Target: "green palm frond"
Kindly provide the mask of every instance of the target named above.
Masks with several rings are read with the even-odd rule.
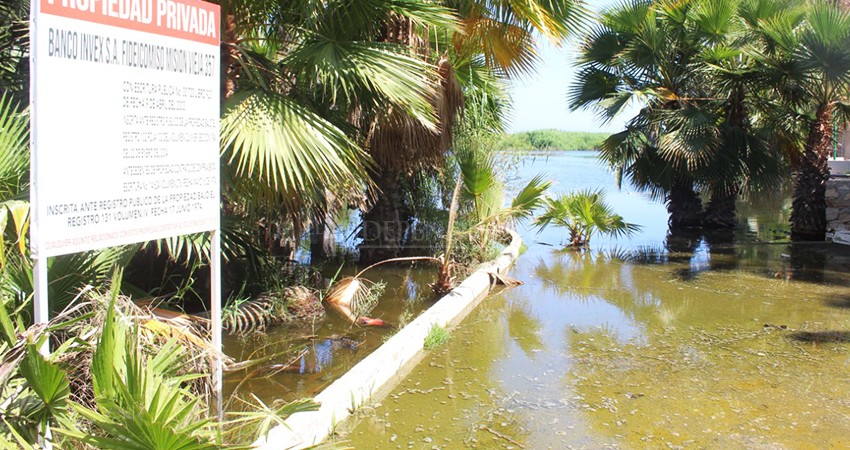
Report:
[[[494,167],[492,154],[480,155],[476,155],[474,151],[461,153],[458,158],[459,167],[463,176],[463,180],[464,192],[471,197],[476,198],[481,196],[499,183]]]
[[[368,156],[340,130],[302,105],[278,94],[254,90],[238,93],[229,100],[223,116],[221,127],[223,158],[231,167],[236,179],[255,184],[258,204],[283,204],[294,210],[299,206],[298,199],[316,197],[327,188],[343,191],[369,184],[366,170],[371,164]]]
[[[232,427],[228,433],[237,435],[244,434],[253,437],[267,437],[272,427],[279,426],[286,427],[285,418],[296,413],[303,412],[316,411],[320,405],[311,399],[301,399],[275,407],[267,405],[255,395],[251,394],[253,401],[248,403],[250,411],[244,412],[235,412],[230,414],[233,418],[228,422]]]
[[[694,25],[702,37],[710,44],[722,43],[727,40],[729,35],[734,32],[733,28],[736,24],[738,5],[737,1],[698,1],[695,6],[693,16]]]
[[[520,222],[531,219],[534,211],[543,206],[545,201],[545,193],[552,185],[552,180],[546,180],[541,173],[530,180],[517,194],[512,200],[511,205],[508,209],[508,214],[511,221]]]
[[[27,110],[22,111],[19,105],[7,94],[1,94],[0,99],[0,202],[16,199],[23,200],[28,191],[29,178],[28,174],[29,166],[29,118]]]
[[[88,285],[97,285],[106,283],[115,267],[125,267],[141,246],[136,244],[126,246],[114,247],[97,251],[76,253],[54,257],[48,259],[48,296],[51,300],[51,311],[55,312],[62,311],[77,295],[80,289]],[[32,261],[28,258],[18,258],[9,261],[3,274],[2,290],[17,298],[27,298],[33,294]]]
[[[324,92],[331,104],[343,103],[350,105],[357,104],[374,108],[390,105],[402,108],[430,129],[436,128],[434,108],[430,101],[437,89],[437,79],[429,74],[435,74],[435,69],[421,59],[404,54],[405,48],[396,44],[373,42],[354,42],[338,40],[330,36],[317,34],[307,39],[285,57],[282,63],[295,73],[305,75],[299,78],[316,82],[315,88]]]
[[[570,234],[570,245],[578,248],[585,247],[589,244],[591,238],[596,232],[617,237],[629,236],[640,230],[640,226],[624,222],[622,217],[614,213],[604,201],[604,192],[597,190],[585,190],[547,199],[544,212],[537,217],[535,224],[542,230],[551,225],[566,228]]]
[[[57,430],[57,432],[98,448],[109,449],[174,449],[219,449],[212,421],[204,418],[204,409],[200,398],[191,393],[184,385],[185,377],[176,375],[185,362],[186,350],[173,338],[164,345],[156,355],[146,356],[139,344],[139,327],[130,324],[116,312],[116,303],[121,274],[116,272],[113,289],[97,346],[92,359],[91,367],[97,411],[75,403],[74,411],[91,423],[98,433],[83,432],[71,424]]]
[[[572,85],[568,96],[569,104],[573,110],[586,107],[594,104],[603,102],[617,95],[622,87],[621,79],[614,70],[589,65],[581,68],[577,77],[578,82]]]
[[[850,27],[850,14],[843,9],[820,3],[814,6],[807,19],[808,27],[802,38],[802,47],[799,54],[810,66],[811,70],[823,75],[825,84],[834,86],[837,91],[827,94],[833,98],[846,96],[846,88],[850,83]]]
[[[713,112],[704,107],[688,105],[680,109],[669,111],[661,111],[657,120],[666,128],[658,142],[659,155],[673,165],[685,166],[690,170],[695,170],[707,164],[708,161],[716,155],[721,138],[718,126],[719,119]]]

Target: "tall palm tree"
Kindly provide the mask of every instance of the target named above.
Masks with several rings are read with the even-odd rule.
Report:
[[[569,33],[577,29],[584,15],[583,1],[579,0],[560,0],[553,2],[536,0],[483,2],[474,0],[452,0],[442,4],[455,10],[461,19],[458,30],[432,30],[409,20],[398,20],[388,23],[377,39],[388,42],[404,42],[417,48],[420,55],[437,66],[439,87],[431,100],[438,114],[436,127],[430,128],[410,119],[397,111],[391,111],[376,122],[367,146],[378,167],[372,177],[381,192],[374,207],[364,214],[363,244],[360,249],[361,260],[369,261],[397,256],[400,252],[413,212],[406,198],[416,174],[438,170],[452,141],[452,129],[463,103],[463,89],[455,69],[460,65],[475,60],[483,62],[491,71],[500,76],[508,76],[530,71],[536,58],[533,35],[536,31],[555,41],[560,41]]]
[[[572,108],[595,106],[603,119],[609,120],[619,114],[625,105],[635,100],[645,105],[622,132],[612,135],[603,146],[602,156],[624,177],[666,199],[672,228],[704,225],[727,227],[735,225],[735,200],[742,187],[776,183],[781,173],[781,159],[766,145],[764,133],[752,119],[754,115],[751,62],[744,52],[743,26],[737,16],[738,0],[696,0],[677,2],[636,0],[615,7],[604,14],[600,25],[587,36],[582,51],[579,76],[571,95]],[[698,187],[710,191],[711,199],[705,212],[697,191]]]
[[[833,125],[836,117],[845,118],[850,110],[846,101],[850,86],[850,12],[829,3],[814,3],[804,12],[800,10],[783,14],[781,20],[760,23],[757,29],[765,43],[765,51],[758,55],[759,61],[766,74],[766,78],[773,87],[772,94],[779,97],[783,107],[780,112],[795,120],[786,126],[788,133],[802,125],[803,150],[796,169],[791,220],[792,238],[804,240],[822,240],[826,229],[825,185],[829,175],[827,161],[834,133]]]
[[[631,102],[642,101],[645,105],[638,115],[631,119],[623,132],[611,136],[602,147],[602,157],[610,163],[621,177],[625,176],[640,186],[651,189],[658,195],[665,197],[673,227],[698,225],[702,219],[702,203],[694,188],[695,181],[691,169],[706,154],[703,150],[664,144],[687,144],[672,138],[670,125],[663,122],[662,118],[671,118],[669,112],[684,109],[684,99],[705,97],[701,89],[704,85],[690,70],[699,50],[684,20],[691,6],[691,2],[655,2],[636,0],[620,4],[604,12],[599,24],[587,34],[582,45],[578,79],[571,91],[571,107],[575,109],[594,106],[603,120],[613,119]]]

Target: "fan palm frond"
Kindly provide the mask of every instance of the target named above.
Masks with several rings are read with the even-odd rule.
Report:
[[[597,232],[617,237],[627,237],[640,230],[640,226],[625,222],[621,216],[614,213],[604,201],[604,192],[597,190],[585,190],[569,194],[563,194],[558,197],[547,199],[545,211],[537,217],[535,224],[542,230],[551,225],[566,228],[570,234],[570,245],[577,248],[582,248],[588,245],[592,236]]]
[[[324,187],[334,186],[342,191],[369,184],[366,169],[370,166],[369,157],[351,140],[337,128],[305,107],[279,94],[255,90],[238,93],[228,101],[221,125],[223,156],[231,166],[237,179],[256,182],[258,204],[283,204],[294,210],[299,206],[298,199],[317,197]]]

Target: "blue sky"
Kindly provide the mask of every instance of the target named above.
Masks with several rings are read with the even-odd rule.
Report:
[[[572,66],[578,49],[575,42],[565,44],[560,48],[556,48],[542,38],[543,44],[539,50],[540,60],[537,66],[537,72],[510,82],[510,89],[513,102],[511,120],[507,128],[507,132],[516,132],[550,128],[572,131],[602,131],[607,132],[620,131],[629,115],[629,111],[609,123],[605,124],[598,120],[593,111],[582,111],[570,112],[567,103],[567,93],[575,75],[575,70]],[[615,0],[587,1],[593,11],[612,4]]]

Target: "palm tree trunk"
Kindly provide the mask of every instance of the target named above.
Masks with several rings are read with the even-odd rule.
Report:
[[[701,225],[703,218],[703,209],[701,200],[698,193],[694,190],[692,182],[677,175],[672,182],[666,199],[667,209],[670,215],[669,224],[672,229],[696,227]]]
[[[703,226],[707,228],[722,229],[733,229],[737,224],[736,200],[740,189],[737,181],[729,180],[730,186],[725,183],[712,183],[711,188],[711,199],[706,208],[703,220]],[[748,128],[748,117],[745,105],[746,94],[743,85],[738,82],[730,92],[729,103],[730,107],[727,119],[733,130],[746,133]],[[742,158],[740,146],[736,146],[736,158]],[[726,177],[738,177],[734,174],[730,174]]]
[[[362,242],[359,247],[361,262],[373,262],[390,258],[398,257],[401,253],[411,214],[404,200],[404,194],[400,172],[390,168],[383,168],[380,173],[373,178],[381,193],[377,198],[375,204],[368,212],[364,213],[361,234]]]
[[[235,92],[237,87],[238,67],[236,60],[238,53],[236,46],[238,43],[238,37],[236,33],[236,19],[234,14],[222,11],[224,20],[220,47],[221,55],[221,103],[224,104],[225,100],[232,96]]]
[[[791,218],[791,236],[793,240],[810,240],[821,241],[825,239],[826,223],[826,215],[825,186],[829,176],[827,161],[831,145],[832,135],[832,108],[825,105],[818,109],[815,122],[811,125],[805,146],[802,163],[796,172]]]
[[[706,208],[703,220],[703,226],[708,228],[723,229],[734,228],[738,222],[736,210],[736,204],[738,189],[736,187],[731,189],[725,188],[718,188],[712,189],[711,199]]]
[[[310,228],[310,260],[312,265],[327,260],[336,256],[336,242],[334,233],[335,227],[333,210],[334,200],[334,194],[326,189],[325,192],[325,202],[326,206],[319,216],[313,219]]]

